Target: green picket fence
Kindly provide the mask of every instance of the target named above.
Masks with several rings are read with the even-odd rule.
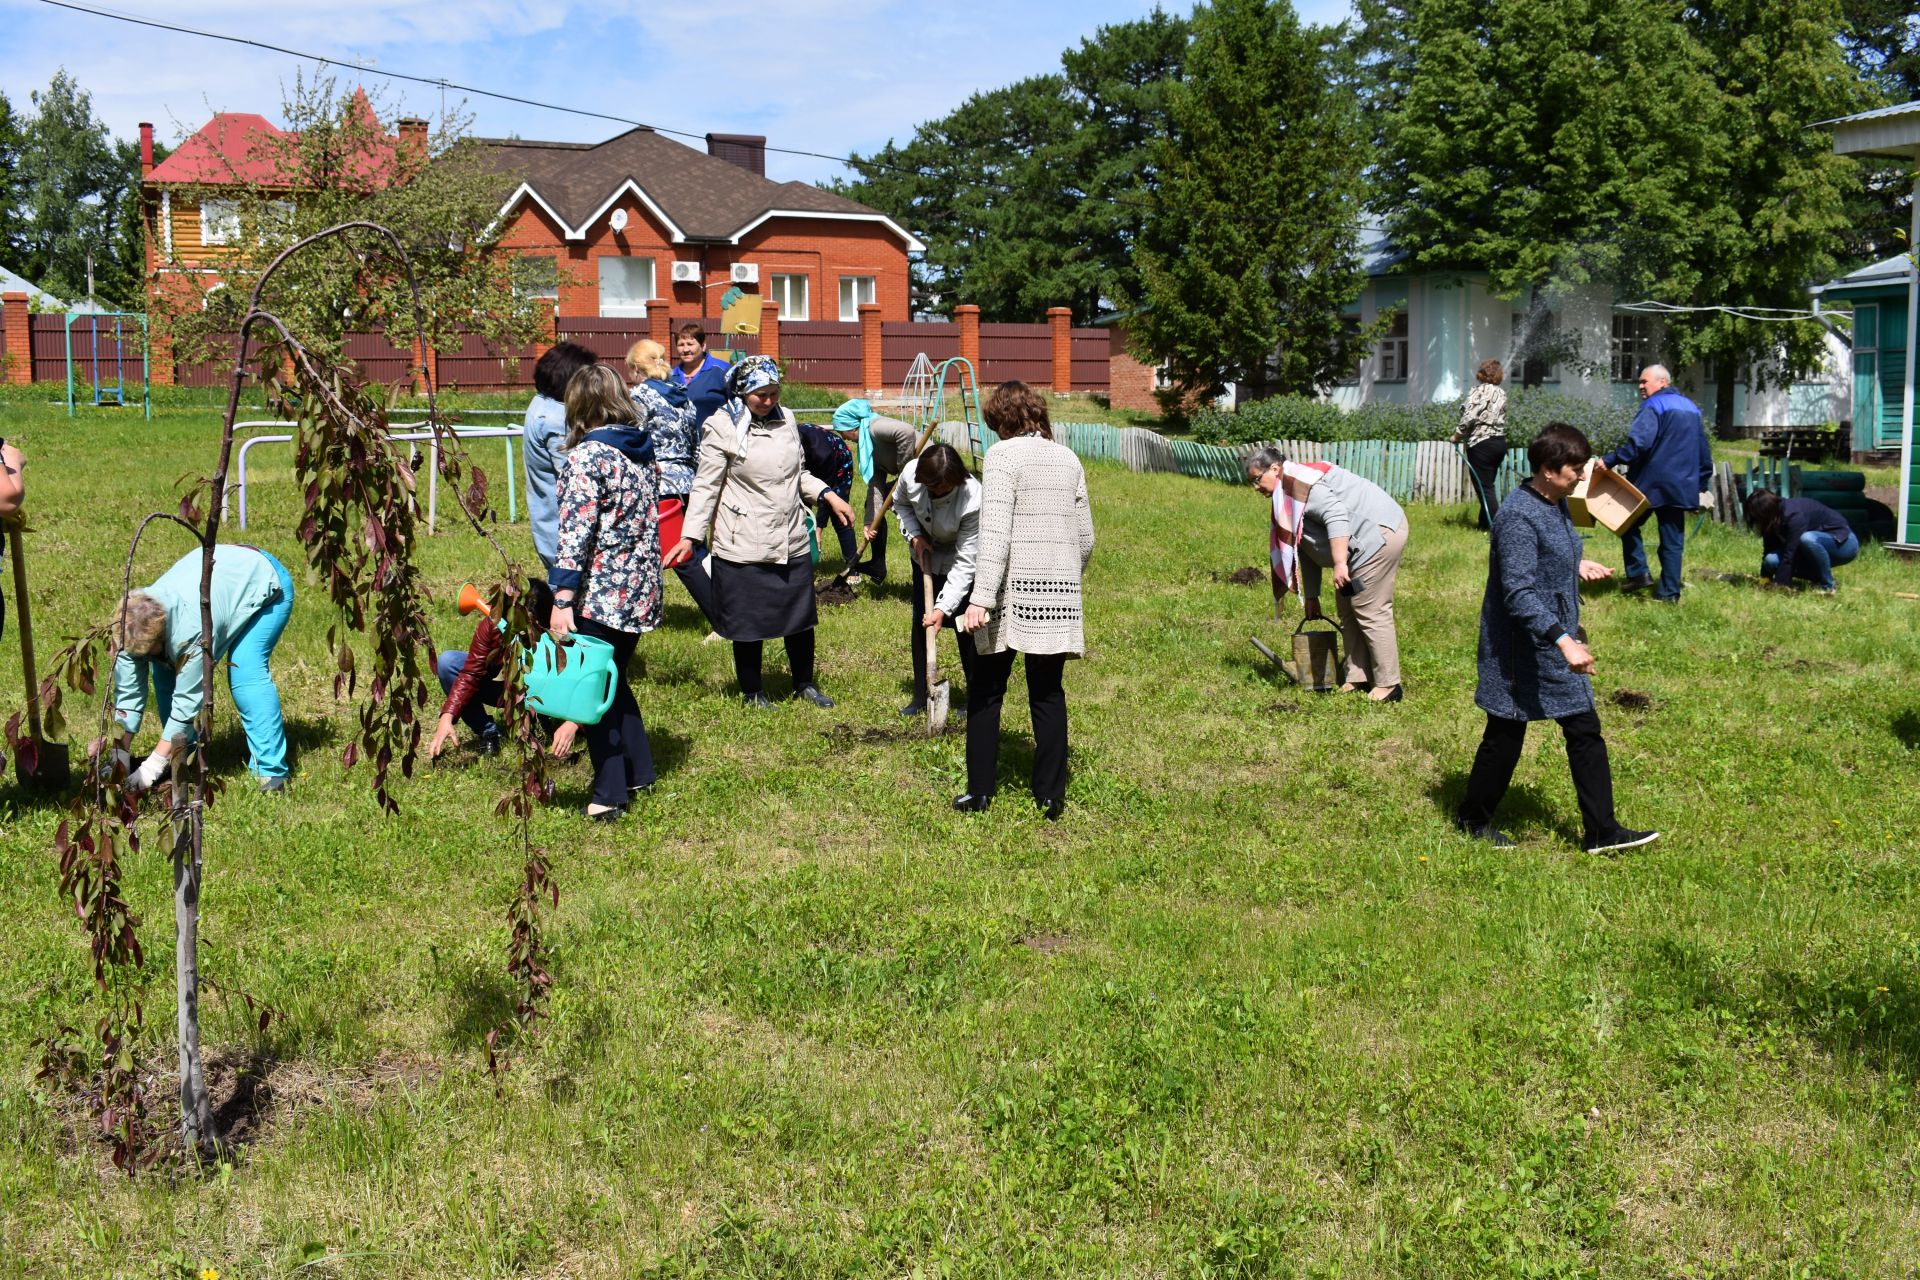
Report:
[[[1473,481],[1456,447],[1445,441],[1412,442],[1368,440],[1326,442],[1266,441],[1299,461],[1328,462],[1373,481],[1401,502],[1476,503]],[[1167,472],[1235,484],[1245,483],[1244,457],[1259,445],[1226,447],[1164,437],[1150,430],[1080,422],[1053,423],[1055,438],[1084,460],[1116,463],[1137,471]],[[991,441],[990,433],[953,422],[941,426],[943,440],[980,458]],[[1527,477],[1525,451],[1509,450],[1498,477],[1496,502]]]

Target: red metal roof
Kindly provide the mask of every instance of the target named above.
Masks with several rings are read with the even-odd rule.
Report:
[[[260,114],[224,111],[216,115],[154,168],[147,180],[152,183],[249,184],[291,187],[301,185],[280,171],[283,163],[297,156],[288,144],[300,137],[297,131],[281,130]],[[399,140],[385,133],[363,89],[357,90],[348,109],[360,115],[374,137],[363,154],[348,165],[354,176],[379,182],[392,167]]]

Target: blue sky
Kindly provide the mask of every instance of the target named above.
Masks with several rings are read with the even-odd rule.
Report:
[[[1150,13],[1154,0],[975,0],[957,7],[878,0],[708,0],[704,3],[566,7],[526,0],[339,0],[261,8],[255,0],[78,0],[93,7],[257,39],[366,66],[331,70],[366,84],[385,115],[439,113],[442,94],[432,87],[383,80],[385,73],[404,72],[594,110],[681,130],[766,134],[770,145],[840,155],[906,139],[919,123],[945,114],[972,93],[1057,68],[1060,52],[1101,26]],[[93,96],[96,112],[117,136],[133,137],[144,119],[169,143],[193,131],[215,110],[257,111],[277,120],[284,87],[314,64],[275,53],[146,29],[24,0],[0,0],[0,86],[17,109],[63,65]],[[588,141],[609,137],[623,125],[471,97],[472,131],[481,135]],[[819,181],[848,172],[827,160],[769,154],[769,177]],[[1331,23],[1347,16],[1348,0],[1295,0],[1304,20]]]

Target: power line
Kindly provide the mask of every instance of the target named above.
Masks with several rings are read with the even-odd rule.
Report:
[[[326,65],[365,71],[365,67],[355,61],[306,52],[266,42],[73,3],[69,0],[38,0],[47,5],[153,29],[246,46]],[[392,71],[381,71],[381,78],[402,80],[438,88],[443,93],[448,89],[496,100],[647,129],[659,133],[704,140],[705,134],[655,125],[617,115],[558,104],[456,83],[445,79]],[[776,153],[827,160],[852,168],[874,168],[933,177],[927,170],[798,149],[768,145],[765,150]]]

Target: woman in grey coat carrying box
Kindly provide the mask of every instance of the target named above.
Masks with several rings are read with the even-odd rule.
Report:
[[[1564,506],[1592,452],[1587,438],[1572,426],[1557,423],[1548,425],[1528,446],[1532,477],[1507,497],[1493,521],[1488,579],[1480,622],[1476,703],[1488,717],[1455,824],[1467,833],[1504,848],[1513,842],[1493,825],[1493,816],[1511,781],[1530,720],[1551,719],[1561,725],[1583,821],[1585,850],[1600,853],[1643,845],[1659,838],[1657,832],[1626,829],[1615,819],[1610,765],[1590,681],[1595,662],[1579,628],[1579,581],[1607,576],[1606,567],[1581,559],[1581,543]]]

